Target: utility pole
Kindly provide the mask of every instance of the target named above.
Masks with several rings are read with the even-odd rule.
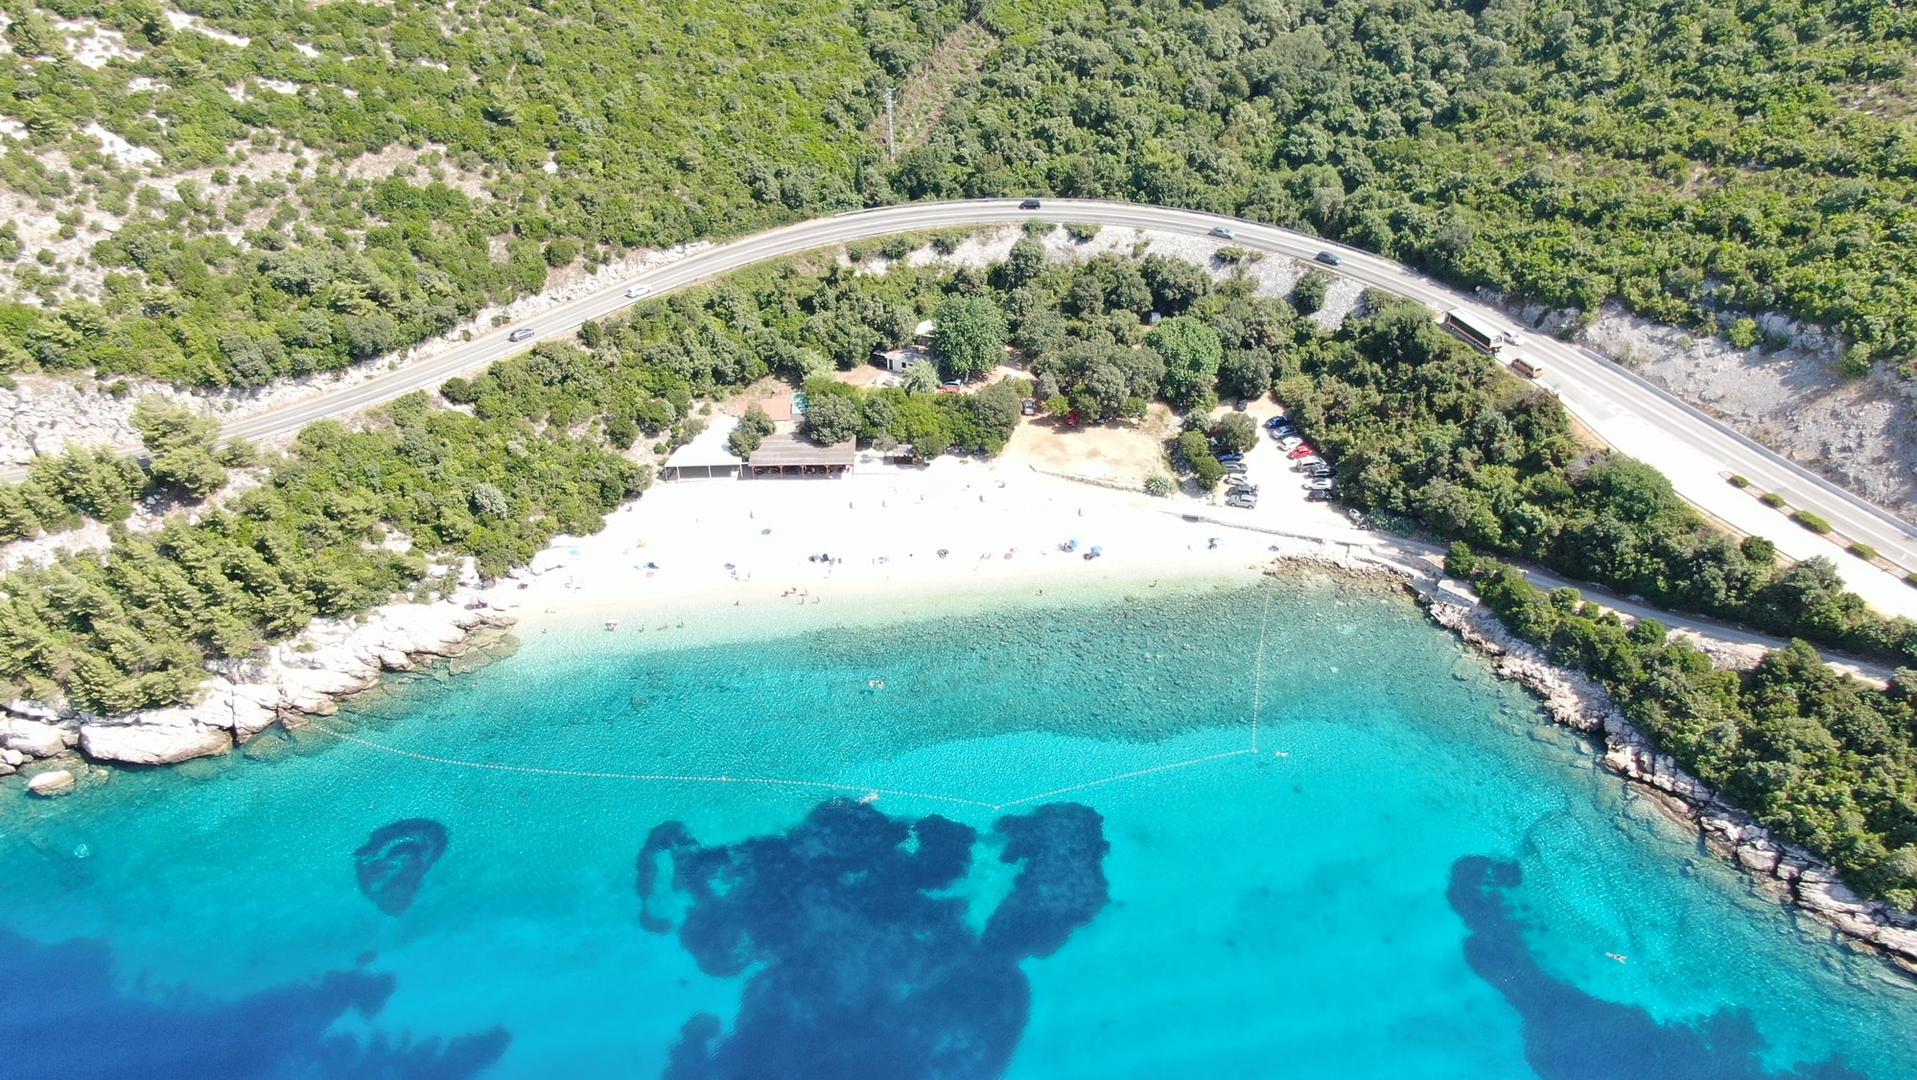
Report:
[[[889,86],[884,89],[884,103],[886,115],[887,153],[888,162],[895,158],[895,140],[894,111],[895,93],[894,88]]]

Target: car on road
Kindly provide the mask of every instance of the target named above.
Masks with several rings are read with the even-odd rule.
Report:
[[[1301,444],[1287,451],[1289,457],[1294,460],[1301,459],[1308,456],[1314,456],[1318,452],[1308,443],[1301,443]]]
[[[1235,494],[1227,497],[1226,504],[1232,507],[1249,509],[1256,508],[1257,500],[1254,495]]]
[[[1328,250],[1321,250],[1314,256],[1315,260],[1326,265],[1333,266],[1337,266],[1341,265],[1342,260],[1340,256],[1333,252]]]
[[[1020,202],[1019,209],[1024,210],[1037,210],[1041,208],[1041,200],[1034,198],[1027,198]]]
[[[1216,238],[1227,240],[1235,240],[1235,233],[1230,229],[1222,226],[1218,226],[1209,230],[1209,235]]]
[[[642,285],[634,285],[627,288],[624,294],[626,298],[633,299],[642,298],[650,294],[650,287]]]
[[[509,341],[514,342],[519,342],[529,339],[534,335],[534,331],[529,328],[521,328],[513,331],[509,334]]]

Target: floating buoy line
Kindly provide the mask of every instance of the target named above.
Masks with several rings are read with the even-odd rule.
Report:
[[[1249,724],[1250,744],[1243,748],[1136,769],[999,802],[956,795],[833,781],[776,777],[651,773],[585,770],[501,762],[481,761],[424,753],[382,743],[336,727],[316,717],[308,725],[343,742],[386,754],[433,765],[489,772],[615,782],[669,784],[724,784],[801,789],[856,794],[860,803],[872,803],[886,796],[970,807],[995,812],[1134,779],[1181,770],[1234,758],[1259,756],[1259,729],[1269,610],[1268,598],[1261,613],[1253,686],[1253,699]],[[868,680],[868,689],[884,688],[883,679]],[[1289,758],[1288,751],[1274,751],[1273,758]]]

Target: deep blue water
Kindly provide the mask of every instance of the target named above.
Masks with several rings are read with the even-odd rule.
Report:
[[[1158,1077],[1176,1075],[1446,1077],[1905,1077],[1917,1075],[1912,985],[1780,908],[1598,768],[1592,754],[1397,597],[1317,583],[1146,589],[708,616],[668,632],[535,634],[516,655],[468,676],[406,680],[323,729],[262,737],[236,760],[113,777],[63,801],[0,795],[0,1035],[34,1076]]]

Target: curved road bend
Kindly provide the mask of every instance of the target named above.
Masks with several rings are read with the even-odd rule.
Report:
[[[289,434],[314,421],[361,410],[529,348],[540,340],[566,336],[587,320],[604,318],[635,303],[623,294],[630,285],[644,285],[653,296],[759,262],[828,245],[943,227],[1015,223],[1032,218],[1203,235],[1216,226],[1231,229],[1236,245],[1308,261],[1320,250],[1335,249],[1342,261],[1334,271],[1358,282],[1422,301],[1438,310],[1462,306],[1497,323],[1509,324],[1499,312],[1388,259],[1280,228],[1209,214],[1147,205],[1047,198],[1039,211],[1021,211],[1015,199],[891,205],[798,223],[724,243],[485,335],[438,355],[345,388],[233,422],[224,429],[229,436],[258,440]],[[1880,610],[1917,616],[1917,590],[1796,525],[1725,482],[1723,473],[1741,474],[1765,490],[1786,492],[1793,506],[1816,512],[1845,537],[1869,544],[1904,566],[1917,568],[1917,529],[1726,427],[1662,390],[1578,346],[1531,334],[1525,350],[1542,364],[1541,383],[1560,396],[1571,413],[1617,449],[1659,467],[1683,497],[1741,531],[1767,537],[1792,559],[1826,555],[1837,565],[1848,586]],[[535,331],[530,341],[509,342],[507,334],[523,327]]]

